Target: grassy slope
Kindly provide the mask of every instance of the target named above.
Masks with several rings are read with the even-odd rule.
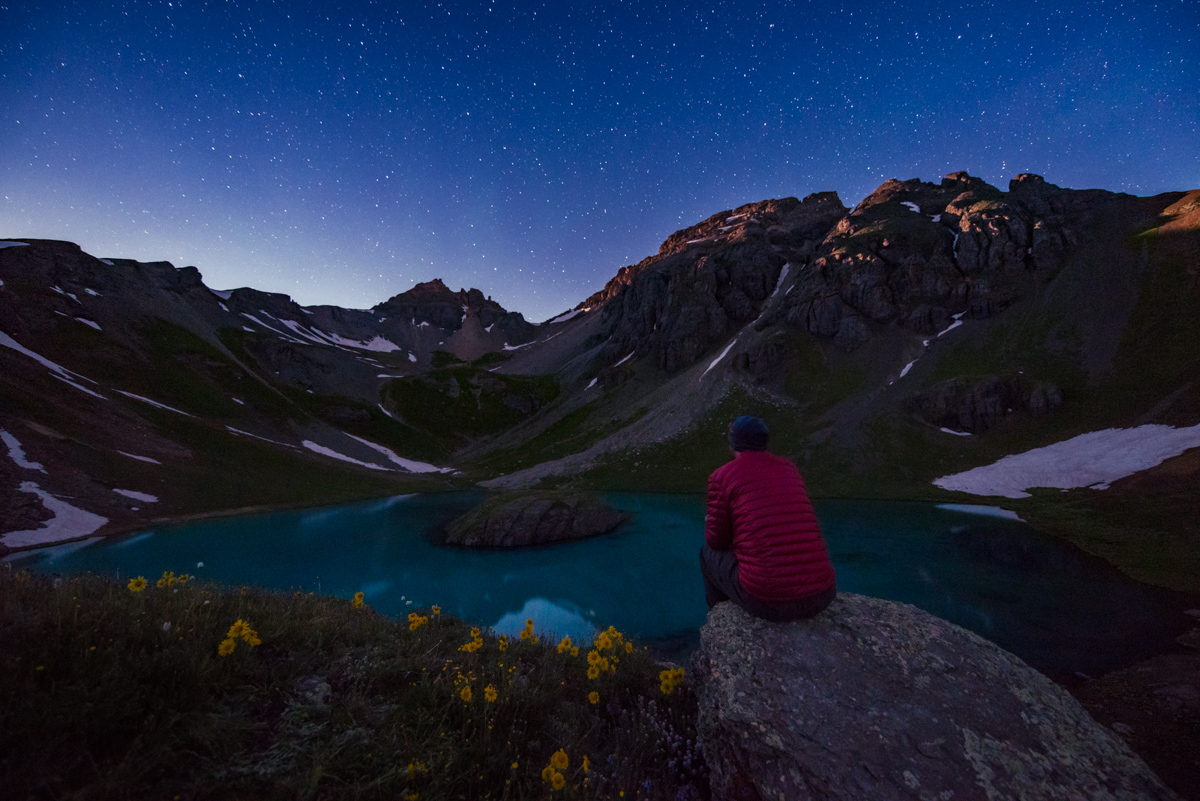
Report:
[[[54,580],[0,566],[0,797],[241,798],[545,798],[550,788],[540,775],[556,751],[564,748],[570,763],[562,773],[571,797],[672,797],[687,783],[706,790],[694,734],[695,698],[686,688],[663,696],[659,668],[644,649],[610,648],[613,671],[589,680],[587,650],[559,652],[552,644],[515,641],[503,648],[495,636],[481,636],[478,651],[460,650],[473,639],[466,623],[420,610],[427,620],[415,628],[333,597],[183,583],[136,593],[93,575]],[[262,641],[254,647],[239,639],[232,654],[222,657],[216,649],[236,620],[246,620]]]

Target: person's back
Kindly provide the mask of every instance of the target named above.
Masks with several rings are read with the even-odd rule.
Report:
[[[730,443],[736,458],[710,475],[705,547],[700,555],[709,605],[730,598],[757,616],[775,620],[797,619],[812,616],[826,607],[837,593],[834,571],[811,504],[798,469],[790,460],[766,452],[767,428],[759,418],[741,417],[730,426]]]

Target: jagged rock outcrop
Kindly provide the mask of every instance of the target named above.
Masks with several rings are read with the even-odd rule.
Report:
[[[710,612],[693,665],[700,710],[698,727],[715,797],[730,801],[801,798],[898,800],[937,799],[1114,800],[1178,799],[1116,735],[1095,722],[1072,696],[1007,652],[980,637],[908,605],[844,593],[825,612],[808,621],[777,625],[753,618],[731,603],[720,604]]]
[[[618,527],[626,518],[623,513],[606,505],[588,493],[565,493],[533,492],[501,495],[488,501],[448,524],[443,531],[444,544],[474,548],[506,548],[545,544],[582,539],[608,533]]]
[[[810,195],[801,202],[794,197],[753,203],[720,213],[668,237],[656,255],[620,270],[602,291],[587,299],[579,308],[603,306],[600,330],[592,344],[605,343],[598,358],[601,365],[615,363],[630,353],[649,360],[671,373],[694,363],[704,352],[759,316],[767,299],[776,291],[784,264],[803,259],[846,211],[834,192]]]
[[[936,385],[914,397],[912,403],[917,414],[931,424],[974,433],[979,433],[996,427],[1003,418],[1018,411],[1037,417],[1045,416],[1062,405],[1062,393],[1058,386],[1049,382],[1029,381],[1020,376],[1005,378],[990,376],[979,380],[952,379]]]
[[[944,328],[953,314],[964,311],[974,318],[985,318],[1004,310],[1057,272],[1068,249],[1077,244],[1096,215],[1134,198],[1109,192],[1064,190],[1031,173],[1015,177],[1007,194],[964,171],[948,174],[940,185],[914,180],[885,182],[839,222],[823,240],[809,264],[799,272],[785,304],[772,316],[851,350],[870,337],[872,325],[895,324],[919,333],[933,333]]]

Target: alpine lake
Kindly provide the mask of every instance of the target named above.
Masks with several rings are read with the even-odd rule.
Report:
[[[227,585],[252,584],[274,589],[312,591],[349,598],[359,591],[376,611],[402,618],[411,610],[432,606],[503,634],[516,635],[531,617],[539,634],[584,640],[610,624],[666,657],[682,662],[697,645],[707,611],[698,566],[706,508],[699,495],[603,494],[603,501],[628,513],[631,519],[611,534],[571,543],[509,550],[468,550],[436,546],[432,531],[484,500],[481,491],[403,496],[342,506],[213,519],[156,528],[118,538],[96,539],[12,554],[5,560],[16,567],[63,574],[91,571],[124,581],[140,574],[151,581],[168,570]],[[1133,581],[1104,562],[987,507],[948,507],[916,502],[825,500],[815,504],[836,571],[839,590],[909,603],[988,638],[1053,677],[1100,674],[1172,649],[1188,620],[1180,613],[1197,599]]]

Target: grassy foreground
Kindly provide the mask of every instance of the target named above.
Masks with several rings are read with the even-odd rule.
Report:
[[[246,587],[226,588],[170,577],[150,577],[142,590],[92,575],[54,578],[0,567],[0,798],[385,798],[389,799],[646,798],[707,798],[707,778],[695,734],[696,703],[679,670],[667,671],[612,628],[589,644],[536,641],[531,633],[506,641],[432,609],[415,610],[406,621],[393,620],[351,600]]]

